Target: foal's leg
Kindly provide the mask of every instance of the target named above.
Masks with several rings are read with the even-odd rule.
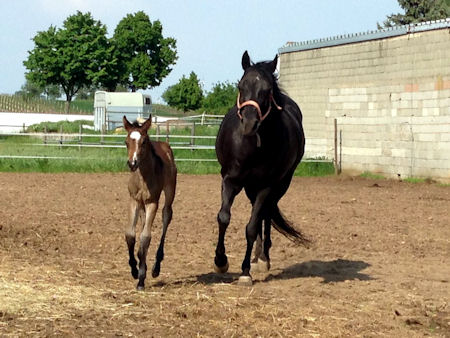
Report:
[[[228,271],[229,264],[225,253],[225,249],[224,240],[226,231],[228,226],[230,222],[231,215],[230,210],[233,202],[236,195],[241,191],[242,187],[232,182],[228,176],[225,176],[222,182],[222,205],[217,217],[219,228],[218,242],[215,253],[215,271],[218,273],[224,273]]]
[[[270,187],[258,192],[254,205],[253,204],[252,211],[249,223],[247,225],[246,230],[247,248],[246,252],[245,257],[242,264],[242,274],[239,279],[239,283],[245,285],[252,285],[252,280],[250,274],[250,261],[253,245],[257,237],[258,231],[258,225],[261,225],[264,202],[270,191]]]
[[[139,280],[137,286],[138,290],[144,290],[144,283],[146,276],[147,267],[146,262],[146,258],[151,239],[151,230],[158,206],[158,202],[154,202],[145,205],[145,223],[140,236],[140,247],[138,252],[139,264],[139,271],[138,276]]]
[[[127,244],[129,252],[129,264],[131,268],[131,273],[134,279],[138,278],[137,262],[134,255],[134,251],[136,239],[136,225],[139,218],[140,211],[141,207],[134,199],[131,199],[130,204],[130,222],[128,226],[125,231],[125,237]]]
[[[173,210],[172,209],[172,205],[175,195],[175,186],[168,188],[164,190],[165,197],[165,201],[164,206],[162,213],[163,226],[161,238],[158,250],[157,250],[155,263],[152,269],[152,277],[155,278],[159,276],[160,270],[160,264],[164,257],[164,244],[167,231],[169,225],[172,219]]]

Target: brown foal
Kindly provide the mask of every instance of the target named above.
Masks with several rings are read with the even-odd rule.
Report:
[[[124,115],[123,123],[128,134],[126,140],[128,155],[128,165],[131,173],[128,184],[128,188],[130,195],[130,223],[125,232],[125,236],[129,252],[129,261],[132,276],[138,280],[137,289],[143,290],[147,271],[146,258],[151,239],[151,229],[158,207],[161,192],[164,191],[164,205],[162,213],[163,227],[160,243],[156,255],[156,260],[152,270],[152,278],[160,275],[160,264],[164,257],[164,242],[168,226],[172,218],[172,205],[175,195],[177,171],[172,150],[167,142],[150,141],[148,131],[151,125],[151,117],[140,126],[137,122],[131,124]],[[138,270],[134,252],[136,237],[136,225],[141,215],[145,215],[140,240],[140,244],[138,252],[139,266]]]

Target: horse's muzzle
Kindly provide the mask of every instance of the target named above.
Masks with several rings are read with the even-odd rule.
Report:
[[[134,172],[138,167],[138,161],[132,161],[128,160],[127,163],[130,170]]]

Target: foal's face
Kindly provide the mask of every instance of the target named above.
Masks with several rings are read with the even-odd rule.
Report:
[[[145,143],[149,141],[147,134],[143,135],[138,129],[129,132],[125,142],[127,147],[128,155],[128,159],[127,163],[131,171],[135,171],[139,165],[140,158],[142,158],[143,150],[145,147]]]
[[[140,127],[129,123],[124,115],[123,120],[124,126],[128,133],[125,143],[126,143],[128,155],[128,159],[127,163],[131,171],[135,171],[139,167],[140,161],[145,155],[148,148],[148,144],[150,141],[147,132],[151,125],[151,117]]]

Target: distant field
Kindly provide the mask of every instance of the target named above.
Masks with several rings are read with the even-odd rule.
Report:
[[[65,113],[65,101],[57,100],[52,100],[33,98],[26,98],[16,95],[0,95],[0,111],[7,112],[22,112],[45,113]],[[183,117],[195,114],[199,114],[199,112],[195,111],[185,113],[175,108],[160,104],[152,104],[152,110],[153,114],[164,116]],[[93,114],[94,108],[94,100],[73,100],[70,105],[70,109],[69,113],[74,114]]]

